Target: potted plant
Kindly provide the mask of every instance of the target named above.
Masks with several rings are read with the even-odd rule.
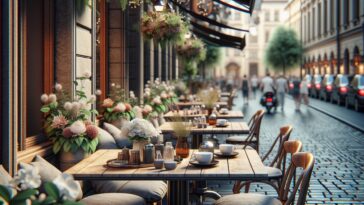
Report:
[[[208,115],[211,115],[212,111],[214,107],[218,101],[220,97],[219,98],[219,93],[217,90],[213,89],[209,89],[207,90],[201,90],[197,95],[198,97],[202,102],[205,106],[208,111]]]
[[[143,160],[144,146],[150,142],[152,138],[157,138],[159,134],[159,133],[153,125],[148,121],[144,119],[142,119],[136,118],[128,123],[127,125],[123,127],[122,132],[123,137],[128,137],[130,141],[132,141],[133,145],[133,149],[139,150],[140,152],[140,157],[143,162]]]
[[[76,96],[73,100],[62,90],[62,85],[57,83],[55,87],[55,93],[48,94],[44,94],[40,97],[43,104],[41,110],[45,115],[45,133],[49,139],[53,142],[53,151],[55,154],[60,153],[60,166],[63,171],[95,151],[98,143],[98,129],[91,120],[92,114],[99,114],[96,110],[92,108],[92,104],[96,101],[96,96],[94,95],[87,97],[84,90],[83,81],[84,81],[90,78],[90,74],[86,73],[83,77],[78,78],[82,84],[80,86],[75,80],[76,90]]]
[[[189,151],[190,151],[188,143],[188,137],[190,134],[190,128],[188,124],[183,121],[182,117],[178,116],[176,116],[176,120],[172,123],[172,127],[174,132],[174,134],[177,138],[176,151],[176,156],[178,156],[182,158],[185,158],[189,156]]]

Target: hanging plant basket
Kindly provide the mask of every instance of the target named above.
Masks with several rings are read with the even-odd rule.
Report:
[[[148,12],[143,15],[141,19],[141,31],[146,39],[152,39],[158,42],[164,43],[167,42],[178,42],[182,40],[187,30],[186,25],[181,16],[175,13],[171,12],[166,12],[162,13],[156,12]]]
[[[183,43],[177,46],[177,53],[179,56],[187,61],[192,61],[199,62],[204,60],[206,56],[206,50],[202,41],[198,39],[194,38],[189,38],[191,39],[186,39]]]

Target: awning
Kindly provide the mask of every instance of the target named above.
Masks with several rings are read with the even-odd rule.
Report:
[[[221,37],[221,38],[231,40],[229,41],[242,42],[244,40],[243,38],[226,34],[223,33],[215,30],[211,28],[204,26],[201,25],[196,22],[192,21],[190,21],[191,25],[195,28],[196,28],[202,32],[207,33],[205,34],[210,34]]]
[[[248,13],[250,14],[250,10],[245,7],[244,8],[240,8],[231,4],[228,3],[224,1],[217,0],[213,0],[213,1],[225,6],[241,12]]]

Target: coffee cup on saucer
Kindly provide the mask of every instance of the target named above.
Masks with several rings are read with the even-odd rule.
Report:
[[[227,155],[231,155],[234,151],[234,145],[230,144],[220,144],[219,147],[220,152],[223,154]]]
[[[217,123],[216,121],[217,125],[222,126],[226,125],[227,121],[226,119],[217,119]]]
[[[227,114],[228,113],[228,109],[226,108],[221,108],[220,111],[221,114]]]
[[[213,153],[211,152],[197,152],[195,153],[194,154],[195,158],[198,163],[203,164],[207,164],[211,163],[211,162],[213,158]]]

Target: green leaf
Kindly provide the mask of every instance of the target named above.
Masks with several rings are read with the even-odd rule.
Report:
[[[1,197],[7,202],[10,200],[11,196],[10,192],[9,192],[8,188],[2,185],[0,185],[0,197]]]
[[[46,192],[48,196],[52,197],[52,199],[57,200],[58,200],[59,196],[59,191],[57,187],[51,182],[46,182],[44,185],[45,192]]]
[[[69,140],[66,140],[63,145],[63,149],[65,152],[69,152],[71,148],[71,142],[70,144]]]
[[[53,152],[56,154],[59,152],[62,146],[62,144],[58,141],[56,141],[53,145]]]
[[[107,112],[112,112],[113,110],[113,108],[106,108]]]
[[[51,109],[47,106],[44,106],[39,110],[44,113],[48,113],[50,110]]]
[[[78,146],[82,146],[81,145],[84,139],[83,137],[79,137],[75,139],[75,141]]]
[[[38,192],[38,190],[34,189],[27,189],[29,190],[25,190],[18,193],[11,201],[12,202],[22,202],[34,195],[36,195]]]

